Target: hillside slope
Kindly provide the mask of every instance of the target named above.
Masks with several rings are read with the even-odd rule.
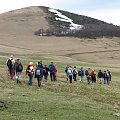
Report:
[[[29,49],[29,47],[27,47],[27,44],[29,44],[29,46],[33,44],[36,37],[35,35],[34,37],[34,32],[35,30],[40,28],[41,27],[46,29],[50,27],[49,26],[45,19],[46,14],[43,10],[38,7],[27,7],[29,8],[25,8],[13,11],[6,13],[0,15],[0,42],[1,46],[3,44],[5,48],[5,49],[15,52],[18,46],[19,47]],[[14,48],[11,46],[15,46]],[[11,49],[12,47],[12,51]]]
[[[49,56],[53,58],[55,57],[56,59],[69,60],[65,58],[67,58],[78,61],[94,62],[99,63],[110,64],[108,63],[114,64],[118,64],[115,66],[118,66],[120,58],[120,39],[118,38],[111,38],[113,39],[107,38],[102,38],[94,40],[90,39],[83,39],[71,37],[58,37],[52,36],[48,37],[44,36],[36,36],[34,35],[34,31],[41,28],[47,29],[51,27],[51,25],[47,22],[46,17],[48,17],[48,13],[43,8],[45,7],[29,7],[22,9],[13,11],[6,13],[0,15],[0,52],[2,53],[15,54],[17,55],[22,54],[20,55],[27,54],[33,54],[31,55],[37,54],[42,55]],[[94,58],[94,61],[93,59],[89,58]]]

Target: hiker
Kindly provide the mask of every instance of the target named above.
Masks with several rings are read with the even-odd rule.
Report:
[[[26,72],[26,76],[27,74],[29,78],[28,82],[28,85],[32,86],[32,82],[34,74],[34,69],[33,62],[31,62],[27,65]]]
[[[10,75],[10,78],[13,79],[14,75],[14,64],[15,62],[14,57],[15,56],[11,55],[6,62]]]
[[[47,66],[45,64],[43,67],[43,75],[45,80],[48,80],[48,72],[49,70]]]
[[[55,62],[54,66],[55,68],[54,77],[54,81],[58,80],[57,79],[58,66],[57,66]]]
[[[40,67],[41,68],[43,69],[43,65],[41,60],[37,62],[39,63],[38,64]]]
[[[22,75],[23,66],[21,62],[20,63],[20,59],[16,59],[15,62],[14,66],[15,72],[15,78],[16,76],[17,83],[19,83],[22,77],[21,73]]]
[[[38,83],[38,87],[42,86],[41,85],[42,80],[43,76],[43,70],[40,65],[39,63],[35,70],[35,78],[37,78]]]
[[[109,72],[109,78],[111,82],[112,76],[112,72],[111,74],[110,70],[107,70],[108,74]]]
[[[97,75],[97,79],[98,77],[100,81],[100,84],[102,84],[103,78],[103,72],[100,70],[99,70]]]
[[[67,71],[69,67],[68,63],[65,68],[65,70],[67,82],[69,78],[68,75]]]
[[[55,67],[52,61],[51,63],[48,67],[50,73],[50,77],[51,81],[54,81],[55,77],[54,79],[55,76],[54,75],[56,71]]]
[[[90,73],[91,78],[92,82],[92,83],[96,83],[96,72],[92,69]]]
[[[69,66],[67,70],[68,78],[69,76],[70,83],[72,83],[73,74],[73,70],[72,66]]]
[[[104,84],[106,84],[107,78],[108,80],[107,72],[105,70],[103,73]]]
[[[74,66],[73,71],[73,77],[74,81],[77,81],[77,76],[78,72],[76,66]]]
[[[85,70],[86,80],[87,78],[87,83],[90,84],[91,77],[90,74],[90,68],[89,68]]]
[[[78,72],[78,76],[80,77],[80,82],[83,82],[84,72],[84,71],[83,67],[81,67]]]
[[[111,72],[107,69],[106,74],[107,72],[107,83],[109,86],[112,76]]]

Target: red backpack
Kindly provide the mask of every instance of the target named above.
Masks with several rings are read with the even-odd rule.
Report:
[[[79,70],[78,73],[79,76],[82,75],[82,70]]]

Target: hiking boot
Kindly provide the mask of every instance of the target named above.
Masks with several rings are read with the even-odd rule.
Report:
[[[17,78],[17,83],[18,85],[19,81]]]
[[[39,88],[41,85],[41,81],[38,86]]]

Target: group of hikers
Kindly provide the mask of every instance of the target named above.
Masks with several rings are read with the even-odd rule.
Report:
[[[108,84],[109,86],[112,76],[112,75],[110,71],[108,69],[103,71],[100,69],[97,74],[95,71],[96,70],[94,70],[90,68],[89,68],[85,70],[84,69],[82,66],[79,70],[76,68],[76,66],[73,67],[69,65],[66,65],[65,70],[65,72],[67,76],[67,80],[71,81],[69,82],[72,83],[72,80],[77,81],[77,77],[79,77],[80,82],[83,82],[84,80],[84,76],[86,76],[87,82],[89,85],[91,81],[91,83],[96,83],[98,77],[99,81],[99,82],[101,85],[103,81],[104,84]]]
[[[67,78],[70,82],[71,84],[73,81],[77,81],[79,77],[80,82],[82,82],[84,81],[84,77],[86,76],[87,82],[88,84],[92,83],[96,83],[97,78],[99,79],[99,83],[102,84],[104,81],[104,84],[108,84],[109,86],[112,76],[111,72],[108,70],[105,71],[99,70],[97,74],[93,69],[89,68],[85,70],[84,69],[82,66],[79,70],[78,70],[76,66],[72,67],[71,65],[66,65],[65,70],[65,71]],[[28,74],[28,85],[32,86],[33,77],[34,78],[36,78],[38,83],[39,88],[41,85],[42,79],[44,78],[46,82],[48,80],[48,76],[50,73],[50,77],[51,81],[56,81],[57,79],[58,66],[52,62],[48,65],[48,66],[42,63],[42,61],[38,61],[36,64],[36,66],[33,65],[33,62],[28,62],[30,63],[26,66],[25,73],[27,76]],[[15,60],[13,55],[12,55],[7,59],[6,63],[10,74],[10,78],[13,79],[13,76],[17,81],[17,83],[21,82],[22,76],[23,66],[19,58],[16,59]]]
[[[49,66],[45,65],[45,64],[43,65],[42,61],[38,61],[36,64],[36,65],[34,68],[33,62],[29,62],[29,63],[26,67],[26,72],[25,70],[26,76],[27,74],[29,78],[28,83],[31,87],[32,85],[32,81],[34,77],[36,78],[38,82],[38,85],[40,88],[42,79],[44,76],[44,78],[47,82],[48,78],[48,76],[50,72],[50,77],[51,81],[56,81],[56,77],[58,69],[58,68],[55,63],[54,65],[52,61]],[[11,55],[6,62],[10,75],[10,77],[12,80],[14,76],[17,81],[18,84],[21,81],[22,77],[23,66],[20,60],[21,59],[16,58],[18,59],[14,59],[14,57],[15,56]]]
[[[13,79],[14,75],[17,81],[17,84],[21,78],[21,74],[23,69],[23,66],[21,62],[20,63],[20,59],[16,58],[18,59],[14,59],[13,55],[11,55],[6,62],[10,75],[10,78]]]
[[[54,65],[52,61],[49,66],[44,65],[43,66],[42,61],[38,61],[36,65],[35,71],[34,68],[33,62],[30,62],[28,65],[26,69],[26,74],[28,74],[29,78],[29,82],[28,83],[31,87],[32,85],[32,80],[34,76],[36,78],[38,82],[38,86],[40,87],[41,86],[42,78],[45,77],[43,78],[47,81],[48,80],[48,76],[49,74],[47,73],[50,73],[50,77],[51,81],[56,81],[56,77],[58,69],[58,68],[55,63]]]

